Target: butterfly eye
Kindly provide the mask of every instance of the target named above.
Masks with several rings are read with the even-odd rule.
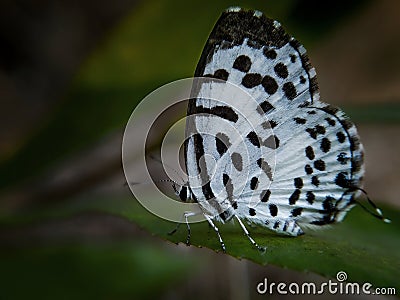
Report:
[[[188,188],[186,186],[182,186],[178,194],[179,197],[181,201],[186,202],[188,199]]]

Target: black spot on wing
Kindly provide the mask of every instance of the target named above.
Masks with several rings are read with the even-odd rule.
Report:
[[[279,138],[275,135],[270,135],[265,141],[264,139],[263,145],[271,149],[277,149],[279,147],[280,143],[280,142]]]
[[[275,50],[273,49],[267,48],[269,47],[265,47],[263,51],[263,54],[269,59],[275,59],[277,56],[277,54]]]
[[[321,125],[317,125],[313,128],[308,128],[307,127],[306,132],[308,132],[313,139],[316,139],[318,134],[325,134],[326,130],[324,129],[326,128]]]
[[[267,101],[263,101],[259,106],[257,109],[258,112],[262,115],[268,113],[273,109],[274,109],[274,106]]]
[[[331,147],[331,143],[329,139],[324,137],[321,141],[320,144],[320,149],[325,153],[329,152],[329,151]]]
[[[334,209],[334,200],[335,200],[334,198],[330,196],[326,196],[326,197],[322,204],[323,208],[326,212],[332,212]]]
[[[338,139],[339,143],[343,143],[345,141],[346,137],[344,133],[343,132],[339,132],[335,135],[337,136],[337,141]]]
[[[300,189],[296,189],[289,198],[289,203],[290,205],[294,205],[299,198],[301,193]]]
[[[274,66],[274,70],[277,76],[284,79],[288,77],[288,70],[286,66],[282,63],[279,63]]]
[[[312,137],[314,139],[318,138],[317,137],[317,134],[315,129],[313,128],[308,128],[307,127],[306,132],[308,132],[311,138]]]
[[[293,83],[291,82],[287,82],[283,85],[282,89],[284,93],[287,98],[287,99],[292,100],[297,96],[297,92],[295,87]]]
[[[274,223],[273,228],[276,229],[279,227],[280,223],[280,221],[278,220]]]
[[[225,187],[228,182],[230,178],[229,175],[225,174],[223,174],[223,183]]]
[[[284,226],[282,230],[285,231],[287,231],[287,229],[289,225],[290,224],[286,221],[284,224]]]
[[[297,216],[301,215],[301,213],[303,209],[302,207],[298,207],[296,208],[295,208],[291,210],[291,214],[293,217],[297,217]]]
[[[317,187],[319,186],[320,182],[317,176],[312,176],[311,181],[311,183]]]
[[[273,78],[270,76],[266,75],[262,80],[261,84],[264,88],[265,91],[270,95],[271,95],[275,94],[278,89],[278,85],[274,78]]]
[[[243,162],[241,154],[234,152],[231,156],[232,162],[237,171],[242,171],[243,167]]]
[[[226,81],[228,79],[229,75],[229,73],[224,69],[219,69],[214,72],[213,78],[220,79]]]
[[[245,75],[242,80],[242,85],[247,88],[253,88],[261,84],[262,78],[262,77],[260,74],[256,73],[249,73]]]
[[[306,123],[306,119],[297,117],[296,116],[293,120],[298,124],[305,124]]]
[[[351,188],[352,186],[352,182],[348,177],[346,172],[341,172],[336,176],[335,180],[335,184],[343,188]]]
[[[312,160],[316,157],[315,156],[312,146],[307,146],[305,150],[306,156],[308,159]]]
[[[277,206],[276,205],[271,203],[270,205],[269,203],[269,210],[272,217],[277,216],[278,210]]]
[[[349,156],[348,158],[345,152],[342,152],[338,154],[337,157],[337,161],[342,165],[348,164],[346,163],[350,160]]]
[[[257,164],[263,171],[271,181],[273,180],[272,177],[272,170],[270,166],[267,161],[266,162],[263,158],[259,158],[257,161]]]
[[[334,120],[331,118],[328,117],[326,118],[325,119],[330,126],[335,126],[336,123],[335,120]]]
[[[257,189],[259,182],[258,178],[256,177],[252,177],[250,182],[250,186],[251,190],[253,190]]]
[[[219,154],[221,156],[227,151],[227,147],[226,146],[222,141],[217,138],[216,139],[216,147]]]
[[[217,116],[227,120],[235,123],[238,119],[238,115],[237,114],[231,107],[225,106],[217,106],[210,108],[200,105],[195,108],[194,112],[188,114],[209,114]]]
[[[310,175],[311,173],[312,175],[313,171],[312,167],[308,164],[306,165],[305,166],[305,170],[306,174]]]
[[[313,204],[315,199],[315,196],[313,192],[312,191],[308,191],[306,194],[306,200],[309,204]]]
[[[317,125],[316,124],[315,129],[318,134],[325,134],[326,132],[326,130],[324,126],[321,125]]]
[[[247,139],[255,146],[259,148],[260,148],[260,142],[259,138],[255,132],[253,131],[252,131],[247,135]]]
[[[249,215],[251,216],[255,216],[256,214],[256,212],[254,208],[249,208]]]
[[[314,168],[320,171],[324,171],[326,167],[325,164],[326,163],[322,160],[320,159],[315,161],[314,162]]]
[[[237,57],[233,65],[233,68],[238,70],[242,72],[246,72],[246,73],[250,70],[251,66],[251,61],[249,57],[245,55],[239,55],[241,56]]]
[[[335,218],[335,215],[337,211],[334,204],[335,203],[335,199],[334,198],[330,196],[326,196],[325,200],[322,203],[323,210],[321,212],[323,217],[319,219],[311,222],[311,224],[318,225],[323,225],[328,224],[334,222]]]
[[[260,198],[261,202],[266,202],[268,201],[271,194],[271,191],[269,190],[265,190],[260,194]]]
[[[223,173],[223,183],[225,187],[225,189],[227,193],[228,200],[229,200],[232,206],[234,206],[235,201],[233,199],[233,186],[232,181],[228,174]],[[237,202],[236,205],[237,207]]]
[[[231,145],[229,139],[229,137],[223,133],[217,133],[215,138],[216,146],[218,152],[220,156],[227,152],[228,147]]]
[[[303,186],[304,185],[303,182],[302,178],[298,177],[294,179],[294,185],[297,189],[301,189]]]

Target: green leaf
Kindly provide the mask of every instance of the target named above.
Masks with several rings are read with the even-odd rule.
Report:
[[[391,219],[393,223],[387,224],[374,218],[357,206],[351,211],[343,222],[318,231],[309,231],[304,235],[296,238],[279,236],[262,227],[248,228],[252,236],[260,245],[267,246],[267,253],[261,253],[251,245],[238,224],[217,224],[227,248],[227,254],[239,258],[245,258],[262,265],[271,264],[299,271],[310,271],[333,279],[340,270],[347,273],[349,282],[368,282],[377,287],[393,287],[400,288],[398,279],[400,275],[400,234],[400,224],[399,220],[400,212],[389,208],[384,209],[385,215]],[[119,214],[137,223],[150,232],[174,243],[185,242],[187,233],[184,225],[175,235],[168,235],[169,231],[174,228],[174,224],[156,217],[142,208],[132,199],[129,210],[120,211],[115,209],[114,213]],[[214,231],[205,223],[191,224],[192,237],[191,241],[192,245],[220,251],[221,247]]]
[[[267,247],[267,252],[261,253],[253,247],[243,233],[239,225],[232,223],[223,224],[215,223],[219,228],[227,249],[227,254],[240,259],[247,259],[262,265],[270,264],[299,271],[310,271],[329,278],[334,278],[339,271],[347,272],[349,282],[368,282],[377,287],[394,287],[399,289],[400,285],[397,279],[400,275],[400,234],[399,211],[388,207],[383,208],[385,215],[393,221],[389,225],[374,218],[359,207],[355,207],[349,213],[343,222],[317,231],[306,231],[305,235],[296,238],[279,236],[264,228],[247,226],[252,236],[259,244]],[[176,224],[162,219],[152,214],[145,209],[132,197],[127,196],[110,200],[109,198],[92,200],[82,199],[59,211],[47,211],[36,216],[37,218],[50,217],[58,218],[62,216],[85,210],[107,212],[127,219],[137,224],[152,234],[174,243],[185,243],[187,235],[186,226],[182,226],[173,236],[167,233],[175,228]],[[191,242],[192,246],[208,248],[222,253],[221,246],[212,228],[203,222],[190,225],[192,234]]]

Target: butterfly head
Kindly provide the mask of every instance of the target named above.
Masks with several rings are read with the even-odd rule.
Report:
[[[190,203],[197,202],[194,200],[194,196],[191,190],[186,184],[181,186],[174,182],[173,184],[173,188],[175,192],[175,193],[179,198],[179,200],[183,202]]]

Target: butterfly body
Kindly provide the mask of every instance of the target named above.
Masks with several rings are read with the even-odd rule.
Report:
[[[320,101],[315,71],[310,63],[303,46],[285,32],[279,23],[266,17],[261,12],[232,9],[222,14],[209,37],[194,76],[210,78],[210,84],[206,80],[194,88],[193,97],[189,102],[186,128],[185,161],[189,180],[178,192],[181,200],[197,202],[207,218],[223,222],[235,218],[263,226],[278,233],[294,236],[303,234],[302,226],[311,225],[320,226],[341,221],[347,212],[354,204],[354,198],[358,195],[364,171],[363,160],[363,148],[354,125],[340,110]],[[233,92],[230,87],[243,89],[243,94]]]

